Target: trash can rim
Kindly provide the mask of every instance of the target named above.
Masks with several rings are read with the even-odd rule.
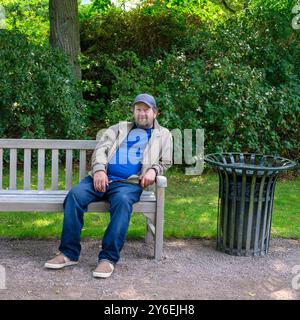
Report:
[[[252,170],[256,170],[277,171],[281,171],[291,169],[296,167],[297,163],[296,162],[289,159],[278,156],[250,153],[227,152],[223,152],[225,153],[212,153],[204,156],[204,160],[210,164],[210,165],[225,168],[237,169]],[[240,163],[226,163],[214,160],[209,158],[210,157],[218,155],[225,156],[223,155],[228,156],[241,155],[246,156],[252,156],[250,155],[261,156],[267,158],[267,157],[282,161],[288,162],[288,164],[279,166],[269,167],[259,165],[249,164],[242,163],[243,165]]]

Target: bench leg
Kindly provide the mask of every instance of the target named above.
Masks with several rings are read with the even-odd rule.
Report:
[[[157,261],[161,260],[163,252],[163,234],[164,214],[164,195],[165,189],[163,188],[157,188],[157,206],[156,210],[155,227],[155,234],[154,238],[155,242],[154,247],[154,256]]]
[[[148,245],[149,244],[153,242],[153,235],[149,226],[149,223],[152,223],[150,219],[148,218],[146,218],[146,228],[145,241]]]

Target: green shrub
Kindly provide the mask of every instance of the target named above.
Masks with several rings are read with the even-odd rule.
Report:
[[[103,12],[91,14],[89,19],[84,15],[81,20],[81,48],[83,52],[90,55],[99,53],[99,52],[108,54],[119,53],[125,50],[135,52],[139,57],[158,56],[165,51],[170,51],[173,45],[183,46],[189,40],[187,34],[193,26],[198,29],[200,21],[195,15],[192,20],[188,15],[182,13],[172,14],[172,11],[156,11],[152,14],[149,14],[146,9],[139,8],[127,12],[115,7],[111,7]]]
[[[19,32],[25,35],[28,40],[32,43],[39,44],[48,44],[50,26],[49,19],[49,0],[1,0],[1,5],[3,5],[5,9],[6,20],[5,21],[6,28],[9,30],[14,30]]]
[[[300,160],[300,112],[299,108],[300,90],[300,58],[299,54],[300,32],[292,29],[290,12],[296,1],[286,0],[281,2],[256,0],[251,2],[250,6],[211,28],[211,21],[207,23],[197,15],[180,12],[172,15],[170,10],[137,9],[129,13],[114,9],[109,9],[103,14],[95,15],[85,21],[82,28],[83,57],[82,61],[85,91],[84,96],[89,102],[89,111],[90,119],[96,129],[131,117],[129,103],[138,92],[149,92],[157,97],[161,123],[169,128],[205,128],[205,152],[226,151],[245,151],[278,154]]]
[[[24,36],[16,32],[4,30],[0,30],[0,136],[12,138],[79,138],[84,136],[85,124],[85,106],[77,91],[75,80],[72,77],[72,73],[67,61],[67,57],[58,51],[34,45],[28,42]]]

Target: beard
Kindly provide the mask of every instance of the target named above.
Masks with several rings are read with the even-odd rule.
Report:
[[[138,128],[144,129],[153,127],[153,119],[152,121],[148,119],[144,118],[135,118],[135,123]]]

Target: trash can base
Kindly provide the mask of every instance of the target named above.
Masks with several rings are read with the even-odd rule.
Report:
[[[269,253],[268,252],[267,250],[256,250],[258,251],[251,250],[247,250],[233,249],[223,248],[217,247],[217,250],[225,253],[230,255],[237,256],[251,257],[252,256],[265,256]]]

